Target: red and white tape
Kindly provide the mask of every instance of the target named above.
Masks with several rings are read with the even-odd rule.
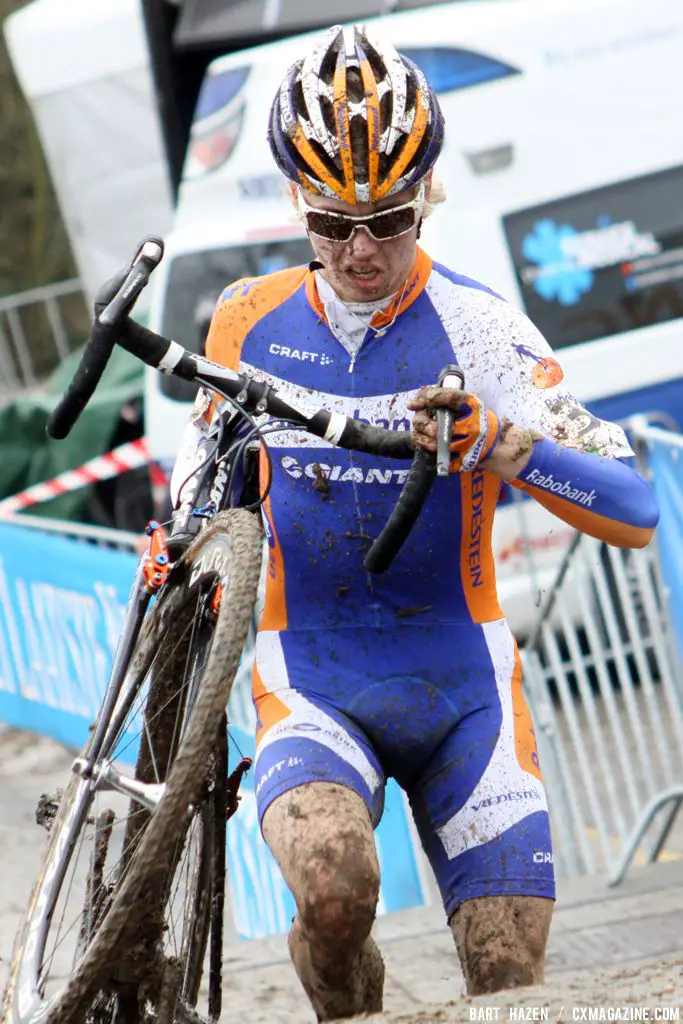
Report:
[[[92,458],[78,468],[66,471],[51,480],[34,485],[15,495],[0,501],[0,516],[16,512],[86,486],[115,476],[132,469],[147,465],[151,460],[145,439],[141,438],[118,447],[103,455]]]

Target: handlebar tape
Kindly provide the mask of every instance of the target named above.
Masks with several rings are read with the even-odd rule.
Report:
[[[387,570],[408,536],[414,525],[432,486],[436,473],[436,455],[421,449],[417,449],[403,489],[395,507],[385,526],[370,548],[364,560],[364,567],[371,573],[381,573]]]
[[[189,381],[194,381],[197,371],[196,359],[180,345],[160,335],[128,317],[124,322],[124,329],[116,335],[117,343],[150,367],[169,373]]]
[[[408,459],[414,456],[415,448],[411,441],[409,431],[391,431],[384,428],[378,428],[363,422],[347,419],[346,424],[339,438],[335,442],[338,446],[360,452],[366,452],[384,457],[403,459]]]
[[[94,392],[107,364],[115,343],[114,335],[108,330],[98,331],[97,326],[93,329],[90,341],[85,350],[75,374],[57,405],[48,418],[46,429],[49,437],[60,441],[68,435]]]
[[[113,326],[125,315],[129,313],[140,294],[147,284],[152,273],[162,260],[164,249],[164,245],[161,239],[154,236],[148,236],[140,244],[126,276],[115,294],[96,318],[98,323],[109,326]]]
[[[68,435],[96,389],[106,367],[114,346],[118,339],[114,330],[121,319],[132,307],[163,255],[163,242],[155,237],[148,237],[140,245],[130,268],[119,289],[99,315],[74,377],[47,421],[46,430],[49,437],[60,441]]]

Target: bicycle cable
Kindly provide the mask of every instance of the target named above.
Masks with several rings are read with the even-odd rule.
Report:
[[[274,422],[259,425],[254,416],[245,409],[230,396],[223,396],[224,400],[231,405],[240,416],[249,423],[251,429],[233,445],[231,449],[222,456],[218,455],[226,426],[224,415],[218,417],[218,426],[215,442],[203,461],[189,473],[179,486],[176,506],[180,504],[183,490],[191,479],[208,467],[211,461],[217,466],[223,459],[230,458],[230,465],[226,485],[226,492],[231,495],[238,466],[240,462],[246,475],[247,448],[257,439],[261,442],[267,461],[267,482],[257,501],[243,506],[248,511],[256,511],[264,504],[271,490],[273,479],[272,458],[269,445],[265,438],[267,434],[289,430],[307,432],[307,427],[294,421],[280,419]]]
[[[235,467],[237,462],[237,457],[241,455],[244,469],[248,446],[255,437],[259,437],[266,455],[267,463],[267,482],[263,492],[256,502],[243,506],[247,511],[255,511],[263,505],[270,492],[273,480],[272,463],[272,457],[270,451],[270,447],[265,439],[264,435],[286,430],[297,430],[306,433],[308,428],[304,425],[288,420],[279,420],[271,424],[261,427],[257,427],[241,440],[235,459]]]

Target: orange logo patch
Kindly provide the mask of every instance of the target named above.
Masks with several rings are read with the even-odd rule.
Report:
[[[535,365],[532,374],[532,384],[539,389],[545,389],[556,385],[563,380],[563,371],[558,361],[551,357],[543,357],[524,344],[515,344],[514,348],[521,359],[533,361]]]
[[[539,389],[545,389],[559,384],[562,380],[564,375],[561,367],[555,359],[551,358],[542,358],[534,368],[532,375],[532,381],[534,386]]]

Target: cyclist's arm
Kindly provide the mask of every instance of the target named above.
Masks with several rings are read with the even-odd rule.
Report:
[[[218,298],[209,326],[205,347],[206,357],[238,373],[244,369],[241,358],[244,343],[249,333],[265,315],[294,291],[300,284],[306,272],[306,268],[294,268],[265,278],[243,278],[227,286]],[[183,497],[183,486],[205,457],[204,444],[217,412],[223,401],[220,395],[210,395],[200,388],[190,420],[185,429],[171,479],[171,498],[175,508]],[[245,425],[242,429],[250,429]]]
[[[499,448],[486,467],[526,493],[571,526],[616,546],[643,547],[649,542],[659,517],[652,489],[631,466],[620,460],[631,460],[634,454],[621,427],[590,415],[567,387],[557,356],[525,315],[502,302],[501,321],[495,351],[495,364],[472,390],[487,400],[497,416],[511,424]]]
[[[511,485],[527,493],[555,515],[573,527],[616,546],[638,548],[647,545],[658,522],[658,510],[651,488],[634,469],[619,460],[565,447],[550,439],[531,439],[531,450],[523,468],[509,481]]]
[[[186,482],[193,479],[193,473],[206,457],[203,447],[218,405],[222,399],[217,395],[212,396],[203,388],[199,388],[190,418],[183,432],[170,481],[170,494],[173,507],[177,508],[184,495]],[[211,319],[204,349],[208,358],[235,371],[239,370],[241,344],[243,339],[233,327],[235,298],[247,290],[251,280],[245,279],[229,285],[219,297]]]

